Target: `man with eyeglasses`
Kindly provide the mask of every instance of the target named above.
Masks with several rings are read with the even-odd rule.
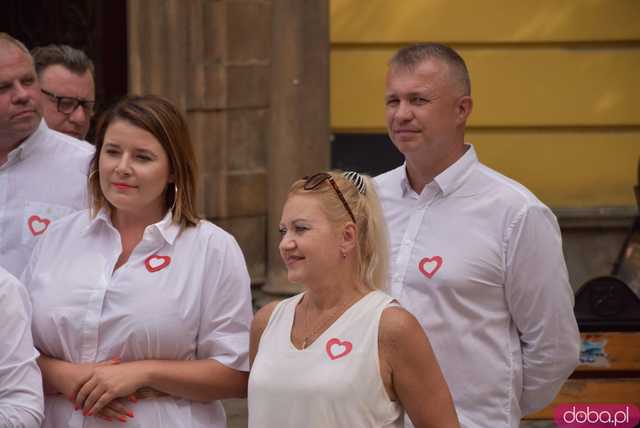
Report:
[[[75,211],[87,208],[88,204],[86,186],[89,163],[95,150],[90,144],[50,129],[42,118],[41,98],[43,97],[31,55],[23,44],[6,33],[0,33],[0,265],[13,275],[19,278],[38,239],[45,234],[51,222]]]
[[[44,118],[50,128],[82,140],[86,137],[94,111],[95,101],[94,64],[84,52],[66,45],[51,45],[33,48],[32,53],[41,88],[43,112]]]

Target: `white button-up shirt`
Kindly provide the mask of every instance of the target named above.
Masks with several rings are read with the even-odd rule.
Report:
[[[170,211],[163,220],[146,228],[141,241],[132,252],[127,262],[113,272],[122,248],[119,234],[112,224],[107,210],[103,210],[92,220],[87,210],[75,213],[51,225],[46,235],[38,242],[23,276],[23,281],[31,295],[34,310],[33,329],[35,346],[45,355],[75,363],[98,362],[120,357],[123,362],[147,359],[179,360],[213,359],[233,369],[248,371],[249,330],[252,317],[250,281],[241,249],[231,235],[207,221],[200,221],[197,226],[182,229],[172,221]],[[201,403],[174,397],[143,400],[131,405],[135,416],[126,423],[131,427],[225,427],[226,419],[220,402]],[[112,427],[110,423],[94,417],[84,418],[66,397],[45,396],[45,427]]]
[[[43,418],[43,394],[41,373],[35,359],[39,356],[33,345],[31,330],[31,305],[27,292],[17,279],[0,266],[0,427],[7,428],[39,428]]]
[[[0,265],[19,278],[28,261],[35,243],[46,231],[51,222],[75,211],[87,208],[88,202],[86,189],[89,164],[95,150],[91,145],[48,128],[43,119],[35,132],[21,144],[9,153],[7,161],[0,168]]]
[[[517,428],[522,416],[542,408],[553,399],[578,362],[580,338],[573,310],[573,295],[563,257],[559,227],[553,213],[523,186],[481,164],[473,147],[469,145],[466,153],[425,187],[419,195],[410,187],[404,165],[375,178],[390,233],[392,260],[391,292],[419,321],[427,333],[452,394],[462,427]]]

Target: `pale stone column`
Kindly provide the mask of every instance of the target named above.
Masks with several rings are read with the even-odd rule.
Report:
[[[287,295],[299,291],[299,287],[288,283],[285,270],[278,252],[279,235],[278,228],[282,208],[289,186],[300,177],[328,169],[329,165],[329,9],[328,0],[273,0],[270,124],[268,159],[268,280],[263,291],[271,295]]]
[[[272,0],[128,0],[129,78],[131,93],[152,93],[165,96],[174,101],[186,114],[200,167],[200,210],[208,218],[234,235],[242,247],[253,283],[261,283],[266,279],[267,157],[271,32]]]

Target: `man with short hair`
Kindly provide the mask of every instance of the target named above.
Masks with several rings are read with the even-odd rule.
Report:
[[[0,265],[16,277],[20,276],[29,258],[37,239],[44,234],[52,221],[88,206],[86,187],[88,167],[94,152],[93,146],[50,129],[41,117],[40,88],[31,55],[22,43],[5,33],[0,33]]]
[[[472,109],[471,86],[465,61],[451,48],[438,44],[421,44],[400,49],[390,61],[386,82],[385,105],[386,124],[391,141],[405,157],[405,164],[378,177],[376,181],[390,233],[392,260],[391,292],[403,306],[416,316],[427,333],[451,391],[462,427],[518,428],[522,416],[541,409],[551,402],[578,362],[580,338],[573,310],[573,296],[562,251],[560,231],[555,217],[550,210],[523,186],[480,163],[473,145],[464,142],[465,125]]]
[[[90,126],[90,122],[94,112],[95,102],[95,73],[93,63],[84,52],[66,45],[51,45],[33,48],[32,53],[42,92],[44,96],[42,101],[44,118],[50,128],[69,135],[81,140],[85,139]]]

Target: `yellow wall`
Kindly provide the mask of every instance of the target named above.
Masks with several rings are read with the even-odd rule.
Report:
[[[334,132],[384,132],[383,111],[383,82],[387,60],[398,47],[417,41],[436,41],[453,45],[466,60],[471,73],[474,109],[469,125],[467,139],[476,144],[482,161],[526,185],[548,204],[556,207],[630,206],[635,204],[632,188],[636,180],[636,167],[640,153],[640,29],[640,0],[542,0],[526,2],[497,1],[383,0],[331,0],[331,124]]]

